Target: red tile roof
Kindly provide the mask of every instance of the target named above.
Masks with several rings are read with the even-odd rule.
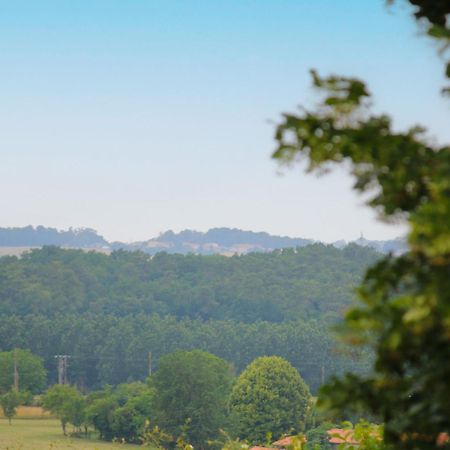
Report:
[[[329,436],[329,443],[336,444],[348,443],[349,444],[360,444],[354,437],[354,431],[350,429],[349,430],[336,428],[334,428],[327,431],[327,433]]]
[[[301,437],[288,436],[272,443],[273,446],[278,447],[285,447],[293,444],[294,439],[298,439]],[[302,442],[304,443],[306,442],[306,438],[305,436],[301,436]]]
[[[450,442],[450,438],[449,434],[444,432],[445,433],[440,433],[437,438],[437,442],[436,442],[438,446],[443,446],[448,443]]]

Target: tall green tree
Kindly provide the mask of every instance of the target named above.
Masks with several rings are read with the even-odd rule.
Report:
[[[394,131],[389,116],[370,113],[369,90],[361,80],[336,76],[321,78],[316,72],[312,72],[314,87],[323,95],[321,105],[315,110],[303,109],[299,114],[285,114],[276,131],[278,147],[273,155],[279,162],[290,163],[300,160],[306,161],[308,171],[324,172],[341,163],[347,163],[355,180],[354,189],[371,195],[369,203],[385,221],[401,221],[409,225],[409,251],[400,257],[387,256],[369,269],[359,290],[361,306],[353,309],[346,315],[345,337],[352,343],[370,345],[376,354],[373,374],[365,377],[351,375],[333,382],[324,392],[324,401],[341,410],[352,403],[378,416],[385,424],[384,440],[389,449],[437,449],[439,434],[450,430],[450,147],[434,144],[424,135],[424,129],[416,126],[405,132]],[[449,14],[450,6],[448,0],[410,0],[429,35],[441,43],[443,52],[450,42]],[[450,63],[445,72],[450,78]]]
[[[19,386],[19,390],[24,391],[29,391],[35,394],[40,393],[45,386],[46,376],[42,358],[29,352],[31,351],[20,349],[15,349],[8,352],[0,352],[0,392],[6,392],[13,386],[14,382],[15,364],[18,376]]]
[[[198,350],[189,352],[178,351],[161,358],[158,370],[150,379],[151,385],[155,387],[155,397],[156,419],[157,425],[176,438],[182,437],[196,448],[203,449],[208,447],[208,441],[217,438],[220,428],[225,427],[227,422],[226,412],[228,396],[230,391],[232,379],[229,363],[224,360],[206,352]]]
[[[304,382],[299,373],[288,361],[276,356],[256,358],[239,377],[233,388],[230,399],[230,407],[233,420],[237,427],[238,437],[247,439],[254,443],[264,443],[267,433],[272,433],[273,437],[277,439],[284,434],[298,432],[302,430],[311,398],[308,386]]]

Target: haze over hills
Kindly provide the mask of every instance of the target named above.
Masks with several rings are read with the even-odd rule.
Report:
[[[53,245],[62,247],[94,250],[108,253],[115,250],[141,251],[152,255],[161,252],[186,254],[190,253],[201,254],[221,254],[225,255],[244,254],[251,252],[269,252],[277,249],[303,247],[318,241],[310,239],[271,235],[265,232],[257,232],[226,228],[214,228],[204,232],[186,230],[176,233],[170,230],[148,240],[128,243],[108,241],[94,230],[89,228],[62,230],[40,226],[26,226],[28,227],[0,228],[0,254],[19,254],[29,248],[37,248],[48,245]],[[362,236],[353,242],[361,246],[371,247],[382,253],[403,253],[406,249],[406,241],[402,238],[390,240],[368,240]],[[342,248],[349,243],[343,240],[332,243],[335,247]]]

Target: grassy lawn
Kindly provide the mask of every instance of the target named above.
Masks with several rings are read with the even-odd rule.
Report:
[[[144,448],[141,446],[106,443],[95,440],[89,440],[67,437],[63,437],[59,421],[55,419],[25,419],[17,418],[12,420],[12,425],[9,425],[7,419],[0,419],[0,450],[60,450],[64,449],[85,450],[128,449]]]

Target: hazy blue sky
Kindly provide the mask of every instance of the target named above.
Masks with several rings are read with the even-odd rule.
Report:
[[[420,36],[407,8],[386,9],[383,0],[126,0],[0,1],[0,195],[1,226],[44,225],[60,228],[90,226],[110,239],[133,240],[147,238],[167,229],[206,229],[221,225],[324,240],[353,239],[362,231],[369,238],[388,238],[400,234],[402,229],[377,223],[372,214],[350,190],[351,180],[342,172],[320,179],[305,175],[298,169],[278,177],[276,164],[268,158],[274,147],[272,120],[277,121],[282,111],[293,111],[299,103],[314,104],[307,70],[316,68],[323,74],[336,73],[361,77],[368,82],[377,110],[391,112],[399,129],[419,122],[429,127],[431,136],[440,141],[450,141],[449,106],[438,94],[443,82],[443,64],[431,42]]]

